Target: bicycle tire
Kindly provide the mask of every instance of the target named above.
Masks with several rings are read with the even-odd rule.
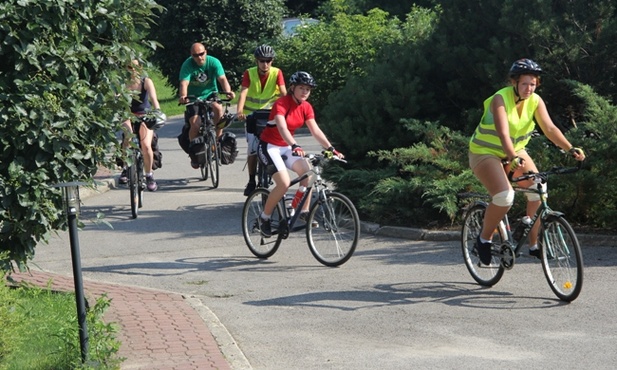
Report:
[[[206,180],[208,179],[208,173],[207,160],[206,163],[202,164],[200,164],[201,175],[201,179],[205,181]]]
[[[137,173],[138,185],[138,208],[142,208],[143,206],[144,192],[146,187],[146,183],[144,175],[144,164],[143,157],[141,152],[136,152]]]
[[[271,176],[267,173],[265,166],[257,159],[258,163],[257,164],[257,187],[260,188],[268,189],[270,185],[271,180]]]
[[[243,207],[242,216],[242,229],[244,239],[250,251],[258,258],[265,259],[273,255],[279,247],[283,238],[283,233],[278,233],[279,224],[282,222],[286,223],[287,219],[283,215],[283,211],[279,203],[272,214],[271,219],[272,237],[268,238],[264,238],[261,234],[259,219],[270,191],[262,188],[256,188],[247,198]]]
[[[339,266],[348,261],[355,251],[360,235],[360,220],[356,209],[351,200],[342,194],[335,192],[328,192],[324,194],[325,199],[320,199],[311,206],[307,220],[306,235],[310,251],[314,257],[325,266],[334,267]],[[315,227],[309,227],[316,220],[319,226]]]
[[[208,179],[209,175],[209,171],[208,164],[210,161],[210,152],[207,146],[208,146],[208,137],[207,134],[204,138],[205,152],[205,161],[201,162],[201,160],[199,165],[201,174],[201,180],[204,181]]]
[[[483,286],[493,286],[502,278],[505,269],[496,256],[493,256],[490,265],[485,265],[480,262],[479,256],[476,247],[476,240],[482,229],[484,214],[487,206],[481,204],[475,204],[465,214],[463,226],[461,234],[462,250],[465,265],[473,278],[477,283]],[[493,236],[493,242],[494,246],[500,246],[507,237],[504,233],[501,227],[498,227]]]
[[[137,166],[135,162],[135,156],[133,153],[133,163],[127,167],[127,176],[129,180],[130,200],[131,211],[133,220],[137,218],[139,213],[139,183],[138,179]]]
[[[550,287],[557,297],[563,301],[570,302],[576,299],[579,295],[581,291],[583,283],[583,261],[581,248],[575,233],[570,225],[565,218],[557,216],[551,216],[543,221],[540,233],[539,247],[541,252],[541,260],[545,276]]]
[[[208,154],[208,159],[207,161],[213,188],[218,188],[219,184],[220,168],[220,157],[218,141],[215,136],[214,132],[210,132],[208,135],[208,146],[207,150]]]

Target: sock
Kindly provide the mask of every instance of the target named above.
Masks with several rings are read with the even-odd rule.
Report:
[[[492,240],[488,240],[484,239],[481,237],[479,238],[481,243],[492,243]]]
[[[531,251],[539,249],[538,248],[537,244],[535,244],[529,247],[530,252]]]
[[[270,216],[265,214],[263,211],[260,216],[261,219],[265,221],[269,220],[270,218]]]
[[[153,172],[148,172],[150,173],[146,173],[147,178],[148,177],[152,177],[153,176]]]

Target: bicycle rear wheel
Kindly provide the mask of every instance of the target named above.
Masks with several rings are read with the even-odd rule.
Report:
[[[345,196],[336,192],[329,192],[325,194],[325,199],[321,199],[314,203],[310,209],[307,221],[306,235],[310,250],[314,257],[321,263],[327,266],[333,267],[338,266],[348,261],[354,252],[360,236],[360,220],[356,209],[352,202]],[[314,220],[318,222],[319,227],[310,227]]]
[[[133,155],[133,162],[127,169],[127,176],[129,180],[130,202],[132,217],[134,219],[138,218],[140,198],[139,189],[139,181],[135,155]]]
[[[242,230],[245,241],[250,251],[258,258],[267,258],[273,255],[277,250],[281,243],[283,238],[283,234],[278,232],[280,222],[287,222],[285,217],[283,217],[283,211],[279,204],[271,216],[271,221],[272,237],[268,238],[264,238],[261,234],[259,219],[268,196],[270,192],[266,189],[258,188],[249,195],[245,202],[242,213]]]
[[[581,249],[575,233],[569,223],[562,217],[549,217],[547,220],[543,221],[539,239],[541,254],[542,265],[547,280],[552,291],[563,301],[570,302],[577,298],[581,291],[583,282],[583,262]]]
[[[465,216],[461,235],[462,239],[462,250],[465,264],[470,274],[477,283],[484,286],[491,286],[497,283],[503,275],[504,271],[504,267],[502,266],[498,257],[493,256],[490,265],[483,265],[480,261],[476,246],[478,236],[482,229],[484,214],[487,206],[481,204],[476,204],[469,209]],[[496,228],[492,239],[494,245],[500,246],[507,237],[500,228]]]
[[[208,135],[207,160],[208,168],[209,170],[213,188],[217,188],[219,185],[220,163],[220,157],[218,141],[215,136],[216,135],[212,132]]]

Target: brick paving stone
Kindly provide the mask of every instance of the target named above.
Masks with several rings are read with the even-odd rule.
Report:
[[[86,298],[90,303],[105,294],[112,301],[104,317],[106,322],[115,322],[119,328],[117,339],[122,342],[118,355],[126,359],[121,365],[122,369],[174,370],[231,369],[229,362],[225,359],[209,329],[201,317],[185,300],[182,295],[139,288],[84,280],[84,289]],[[15,273],[10,277],[17,282],[25,282],[42,287],[50,286],[51,290],[66,291],[74,291],[73,277],[69,277],[40,271],[32,271],[28,273]]]

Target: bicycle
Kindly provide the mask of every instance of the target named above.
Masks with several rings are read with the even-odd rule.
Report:
[[[164,125],[165,121],[165,117],[158,117],[153,114],[149,113],[144,115],[131,117],[132,139],[132,145],[128,147],[129,152],[128,154],[129,164],[127,167],[128,184],[130,192],[130,201],[132,217],[134,219],[138,218],[139,210],[143,205],[143,194],[146,187],[146,183],[143,157],[141,147],[140,128],[143,121],[148,129],[156,130]]]
[[[278,249],[283,239],[287,239],[290,233],[301,230],[306,228],[306,236],[309,248],[313,256],[325,266],[335,267],[347,262],[354,252],[360,236],[360,220],[356,209],[352,202],[343,194],[330,190],[321,177],[322,164],[331,159],[346,162],[335,156],[331,158],[322,154],[310,154],[305,156],[313,166],[310,170],[291,181],[290,187],[309,177],[309,184],[306,191],[295,208],[287,207],[288,197],[283,197],[277,205],[271,217],[272,238],[264,238],[261,234],[259,219],[270,191],[265,188],[256,188],[246,199],[242,213],[242,228],[245,241],[250,251],[258,258],[266,259],[274,254]],[[310,207],[305,223],[296,225],[303,206],[309,200],[310,189],[314,189],[316,199]],[[314,223],[318,223],[316,227],[311,227]]]
[[[520,223],[518,227],[523,227],[522,235],[518,241],[514,239],[513,233],[507,214],[494,231],[493,237],[492,262],[488,265],[484,265],[480,261],[476,247],[476,240],[481,230],[489,196],[485,194],[463,193],[459,194],[459,199],[470,198],[479,198],[463,208],[462,249],[466,267],[476,282],[484,286],[493,286],[500,280],[506,270],[512,269],[516,260],[521,254],[521,250],[527,239],[529,232],[538,219],[541,224],[539,234],[539,243],[540,257],[544,273],[550,288],[559,299],[568,302],[575,300],[581,292],[583,281],[583,261],[581,248],[575,233],[563,214],[550,208],[547,203],[547,192],[541,184],[546,183],[550,175],[574,173],[580,169],[581,163],[576,167],[555,167],[548,171],[537,173],[530,173],[514,178],[509,174],[510,181],[514,183],[531,179],[535,185],[528,188],[514,186],[515,191],[521,193],[534,193],[540,195],[541,205],[528,224]]]
[[[189,145],[194,151],[195,156],[198,161],[202,180],[206,180],[210,177],[213,188],[218,188],[220,178],[221,156],[221,149],[216,134],[216,126],[213,121],[212,103],[224,104],[226,110],[220,122],[231,122],[232,115],[228,111],[230,99],[220,99],[216,94],[207,99],[196,98],[195,96],[189,96],[186,98],[194,99],[185,106],[196,105],[199,107],[199,115],[201,123],[199,131],[199,136],[191,141]],[[185,124],[189,124],[187,120]]]

